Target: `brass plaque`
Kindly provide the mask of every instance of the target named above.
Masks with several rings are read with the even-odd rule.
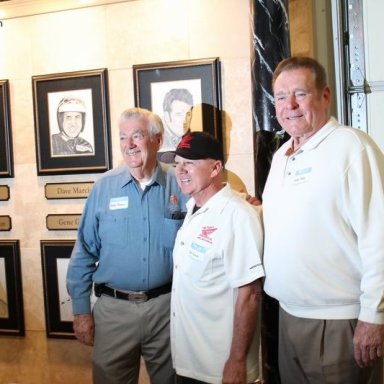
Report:
[[[0,216],[0,231],[10,231],[12,227],[11,218],[10,216]]]
[[[70,199],[87,198],[89,193],[93,186],[94,182],[77,182],[73,183],[47,183],[45,186],[45,195],[47,199]]]
[[[5,201],[9,200],[10,196],[9,187],[6,185],[1,185],[0,188],[0,201]]]
[[[46,218],[46,225],[48,230],[77,230],[79,225],[80,221],[81,214],[48,214]]]

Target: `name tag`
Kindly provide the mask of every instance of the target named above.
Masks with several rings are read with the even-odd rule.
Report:
[[[191,258],[197,261],[203,261],[203,257],[206,251],[206,248],[194,243],[191,244],[191,250],[190,248],[189,254]]]
[[[109,208],[111,210],[125,209],[128,208],[128,196],[124,196],[122,197],[112,198],[110,199]]]
[[[292,181],[293,184],[297,184],[302,183],[309,181],[311,175],[312,169],[311,167],[307,167],[309,168],[304,168],[296,171]]]

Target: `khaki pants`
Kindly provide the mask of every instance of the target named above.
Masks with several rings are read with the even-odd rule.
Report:
[[[361,369],[355,361],[353,347],[353,336],[357,320],[323,320],[299,318],[289,315],[280,306],[279,331],[279,368],[282,384],[383,384],[382,375],[383,370],[382,359],[373,367]]]
[[[136,303],[102,295],[97,301],[94,308],[95,330],[95,342],[93,352],[93,384],[136,384],[138,381],[141,355],[143,358],[152,384],[175,384],[175,375],[172,365],[169,329],[170,307],[170,293],[159,296],[143,303]]]

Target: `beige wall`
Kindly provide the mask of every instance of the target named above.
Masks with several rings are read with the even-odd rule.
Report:
[[[253,194],[254,176],[251,112],[249,0],[142,0],[122,2],[86,8],[4,19],[0,32],[0,79],[9,79],[15,172],[15,179],[0,179],[0,185],[9,185],[11,199],[0,203],[0,215],[11,215],[13,225],[11,232],[0,232],[0,239],[20,239],[25,319],[27,338],[20,340],[1,340],[0,365],[0,382],[16,381],[17,375],[28,377],[29,368],[39,376],[24,382],[33,383],[89,382],[89,350],[77,345],[75,341],[46,340],[40,249],[40,239],[75,239],[76,231],[47,231],[45,224],[46,215],[56,213],[81,213],[85,200],[47,200],[44,195],[45,183],[95,181],[99,175],[93,174],[55,176],[37,176],[31,76],[100,68],[108,68],[113,162],[115,166],[120,162],[117,123],[119,114],[123,109],[134,105],[132,65],[139,64],[214,57],[219,57],[222,64],[222,106],[224,113],[224,130],[225,146],[228,157],[227,168],[238,177],[238,184],[244,184],[249,192]],[[60,375],[37,373],[37,368],[47,363]],[[74,370],[80,377],[73,382],[65,372]],[[13,361],[6,352],[9,347],[15,354]],[[305,30],[302,25],[298,31],[301,39]],[[17,367],[24,361],[24,373]],[[308,51],[306,34],[303,44]],[[7,6],[0,6],[0,11]],[[23,1],[30,4],[34,1]]]
[[[179,1],[146,0],[124,2],[115,4],[4,20],[0,33],[0,78],[10,80],[11,112],[14,148],[15,179],[0,180],[1,184],[10,185],[11,200],[0,203],[1,214],[10,215],[13,223],[12,231],[0,234],[0,238],[20,239],[21,247],[25,308],[26,330],[43,330],[45,326],[40,256],[40,239],[76,238],[75,231],[48,231],[45,226],[45,215],[55,213],[80,213],[85,200],[47,200],[44,195],[44,184],[54,182],[69,182],[95,180],[99,175],[93,174],[54,176],[37,176],[35,152],[35,143],[31,76],[108,67],[113,159],[114,166],[120,163],[117,123],[118,117],[122,109],[134,105],[132,65],[137,64],[211,57],[220,57],[222,64],[222,81],[223,109],[226,113],[226,127],[231,133],[226,138],[227,149],[229,153],[227,167],[241,178],[249,190],[253,189],[251,106],[249,63],[249,11],[248,0],[187,0]]]

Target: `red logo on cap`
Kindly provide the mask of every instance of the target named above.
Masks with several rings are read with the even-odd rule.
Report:
[[[192,140],[192,136],[188,135],[187,135],[183,137],[178,146],[177,149],[185,148],[189,149],[191,148],[190,141]]]

